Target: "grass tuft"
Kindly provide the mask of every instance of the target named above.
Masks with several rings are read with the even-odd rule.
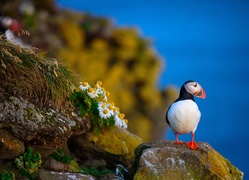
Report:
[[[41,55],[35,48],[29,49],[25,49],[18,46],[9,42],[0,36],[0,88],[4,89],[9,95],[19,95],[26,98],[30,99],[32,102],[42,106],[51,106],[56,108],[60,108],[69,98],[75,85],[76,80],[74,74],[54,58],[46,58]]]

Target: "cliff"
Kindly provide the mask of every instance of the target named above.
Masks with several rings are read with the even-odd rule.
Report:
[[[0,75],[1,79],[0,88],[0,168],[0,177],[12,179],[26,177],[30,179],[52,179],[69,177],[75,179],[132,179],[242,179],[244,174],[231,164],[228,160],[224,158],[207,143],[199,143],[200,148],[195,151],[189,149],[184,145],[176,145],[170,141],[160,141],[142,144],[142,139],[126,130],[128,121],[124,119],[124,114],[120,113],[120,109],[107,101],[107,93],[102,86],[102,82],[98,82],[92,87],[86,82],[81,84],[78,91],[75,81],[75,76],[70,70],[54,59],[44,57],[34,50],[22,48],[0,38]]]
[[[177,94],[175,88],[165,88],[159,89],[157,83],[164,66],[162,58],[153,47],[153,40],[141,36],[139,31],[133,27],[117,27],[111,19],[96,16],[82,12],[76,12],[59,8],[56,6],[55,1],[45,1],[41,4],[36,0],[27,1],[23,0],[14,0],[12,1],[0,1],[0,10],[2,15],[11,17],[17,20],[22,28],[30,33],[22,33],[16,30],[15,34],[17,38],[22,40],[25,45],[33,47],[39,48],[43,56],[50,57],[54,57],[68,66],[72,72],[77,73],[80,81],[86,81],[92,84],[99,80],[103,82],[105,88],[111,91],[110,101],[118,105],[123,111],[129,121],[129,130],[133,133],[138,135],[145,141],[155,140],[161,138],[167,127],[164,120],[165,110]]]
[[[171,180],[192,179],[199,180],[207,179],[228,180],[243,179],[243,172],[242,172],[231,164],[231,163],[220,154],[211,147],[208,143],[204,142],[198,142],[199,148],[198,150],[191,150],[185,145],[177,145],[172,141],[156,141],[154,142],[141,144],[136,150],[136,159],[133,166],[131,170],[131,176],[134,180],[145,179],[160,179]]]

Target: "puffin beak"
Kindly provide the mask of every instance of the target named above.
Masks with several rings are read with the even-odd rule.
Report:
[[[12,31],[17,31],[21,29],[21,25],[18,21],[14,20],[13,21],[12,23],[9,27],[9,29]]]
[[[195,95],[196,97],[200,98],[204,98],[205,100],[206,96],[206,94],[204,90],[205,89],[201,89],[201,90],[196,92]]]

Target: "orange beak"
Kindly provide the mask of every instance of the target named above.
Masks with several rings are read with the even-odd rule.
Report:
[[[204,90],[205,89],[200,89],[202,90],[198,92],[198,90],[195,94],[195,96],[199,98],[204,98],[205,99],[206,98],[206,94]]]

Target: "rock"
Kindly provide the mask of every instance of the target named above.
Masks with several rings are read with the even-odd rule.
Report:
[[[76,161],[72,161],[71,163],[67,164],[56,160],[52,158],[50,158],[46,161],[45,166],[45,168],[48,170],[54,171],[65,172],[78,172],[79,170],[78,163],[77,165]]]
[[[64,163],[57,161],[54,159],[51,158],[47,160],[45,164],[46,169],[55,171],[64,172],[65,172],[66,167],[65,167],[66,165]]]
[[[90,123],[88,119],[79,117],[75,112],[68,110],[67,112],[55,110],[50,108],[42,108],[30,102],[26,99],[19,97],[12,96],[2,100],[3,102],[0,101],[0,122],[3,127],[11,131],[14,136],[26,142],[32,142],[32,144],[47,146],[60,146],[66,142],[69,137],[73,134],[80,134],[88,132],[91,128]]]
[[[223,157],[216,151],[207,143],[199,142],[199,150],[191,150],[184,145],[177,145],[172,141],[157,141],[155,142],[141,144],[136,150],[136,158],[133,167],[136,171],[133,179],[163,179],[167,180],[178,179],[229,179],[243,179],[243,173],[229,162],[228,160]]]
[[[106,163],[109,168],[114,168],[118,164],[122,164],[125,166],[130,166],[134,158],[134,150],[138,145],[142,143],[141,139],[137,136],[122,128],[114,127],[113,126],[112,130],[108,129],[103,130],[97,135],[93,133],[88,136],[83,135],[71,137],[69,141],[69,149],[75,153],[80,159],[85,160],[100,159],[104,159]]]
[[[67,144],[62,144],[62,145],[58,147],[57,145],[56,147],[50,146],[46,146],[30,145],[26,146],[29,147],[33,150],[34,154],[35,153],[39,152],[41,155],[43,159],[43,161],[46,161],[52,153],[56,152],[58,149],[62,149],[67,153],[65,154],[70,155],[70,153],[68,149]]]
[[[106,167],[106,163],[104,159],[88,159],[90,160],[86,160],[82,161],[80,168],[82,169],[83,168],[88,167],[92,167],[96,169],[104,169]]]
[[[116,175],[115,173],[110,173],[112,174],[107,174],[100,177],[99,179],[102,180],[125,180],[121,177]]]
[[[6,130],[4,129],[0,129],[0,159],[13,159],[19,156],[25,151],[24,142],[21,141],[15,137],[10,133]]]
[[[96,180],[96,178],[90,175],[86,175],[78,173],[59,172],[53,171],[49,171],[42,169],[38,171],[38,177],[36,177],[40,180],[52,180],[59,179],[82,180]]]

